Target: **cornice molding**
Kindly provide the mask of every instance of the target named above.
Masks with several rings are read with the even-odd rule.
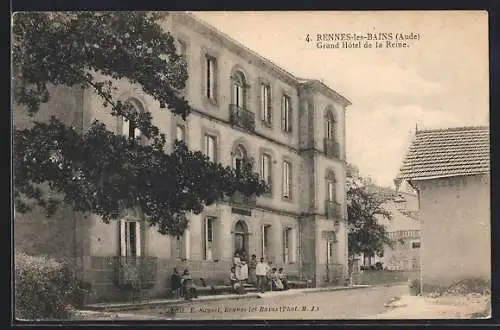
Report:
[[[208,38],[213,42],[222,46],[251,63],[257,66],[267,72],[271,73],[292,86],[297,87],[298,83],[297,79],[290,73],[253,51],[243,45],[215,28],[207,23],[196,17],[190,13],[185,12],[172,15],[174,23],[178,23],[188,27]]]

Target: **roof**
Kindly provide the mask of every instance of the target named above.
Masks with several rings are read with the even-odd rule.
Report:
[[[412,181],[446,177],[472,175],[489,173],[490,169],[490,150],[489,127],[485,126],[479,127],[464,127],[417,131],[415,138],[403,162],[403,164],[397,177],[397,180],[402,180]]]
[[[351,101],[349,100],[345,97],[341,95],[321,81],[316,79],[297,78],[297,81],[301,84],[305,85],[309,85],[316,90],[322,92],[322,93],[338,102],[344,107],[348,107],[348,106],[352,105]]]
[[[185,19],[193,27],[198,27],[213,35],[214,33],[220,42],[225,44],[226,47],[230,46],[237,48],[241,56],[247,55],[253,57],[253,61],[258,60],[272,70],[272,71],[296,85],[299,84],[311,84],[312,87],[325,94],[341,104],[342,106],[346,107],[353,104],[349,100],[322,82],[316,79],[306,79],[297,77],[288,71],[286,70],[237,41],[195,15],[191,12],[177,12],[176,18],[181,20]]]

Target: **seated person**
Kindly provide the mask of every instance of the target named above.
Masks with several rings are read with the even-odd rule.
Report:
[[[234,292],[238,294],[245,294],[246,292],[243,286],[238,279],[235,272],[235,268],[233,267],[231,268],[230,279],[231,287],[232,287]]]
[[[188,268],[186,268],[183,273],[182,278],[181,276],[182,289],[184,297],[186,300],[190,300],[194,297],[195,299],[197,296],[196,289],[193,282],[191,275]]]
[[[278,277],[282,283],[283,285],[283,290],[287,290],[288,288],[288,284],[287,277],[285,273],[283,268],[281,267],[280,266],[278,273]]]
[[[270,277],[270,281],[271,291],[276,291],[283,290],[283,285],[280,279],[279,278],[277,269],[274,267],[271,272]]]

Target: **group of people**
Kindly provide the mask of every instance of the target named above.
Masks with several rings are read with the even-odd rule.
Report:
[[[191,275],[188,268],[184,270],[181,276],[176,268],[174,268],[173,273],[171,277],[171,289],[175,297],[178,298],[182,295],[186,300],[190,300],[193,298],[197,298],[196,286],[195,286]]]
[[[256,255],[252,255],[248,264],[244,254],[235,253],[229,278],[234,293],[241,294],[246,294],[244,283],[254,284],[261,293],[267,290],[276,291],[288,289],[288,284],[287,277],[283,268],[271,267],[271,262],[266,263],[263,257],[258,262]],[[187,301],[197,297],[196,287],[188,268],[183,271],[181,276],[176,268],[174,268],[171,278],[171,289],[175,297],[183,296]]]
[[[230,279],[233,290],[237,293],[242,294],[246,293],[244,289],[243,284],[247,282],[255,285],[260,292],[263,292],[267,290],[275,291],[288,289],[288,284],[287,277],[282,267],[278,269],[275,267],[271,267],[271,262],[266,263],[263,257],[258,262],[256,255],[252,255],[248,265],[243,257],[242,259],[239,253],[236,253],[233,259],[233,265],[231,269]]]

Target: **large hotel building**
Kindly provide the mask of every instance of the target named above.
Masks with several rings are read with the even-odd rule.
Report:
[[[345,112],[351,102],[318,80],[298,78],[189,13],[173,12],[165,20],[165,27],[178,41],[178,49],[187,60],[189,76],[184,93],[194,111],[185,120],[164,109],[138,87],[119,81],[118,99],[131,101],[141,109],[152,113],[153,121],[166,135],[171,152],[176,138],[184,140],[190,149],[204,151],[212,160],[228,165],[238,166],[246,159],[253,159],[253,168],[271,187],[270,193],[256,198],[249,198],[237,195],[208,207],[200,215],[190,215],[190,225],[183,237],[164,236],[146,224],[140,212],[132,212],[122,219],[106,224],[97,215],[79,214],[63,208],[52,219],[35,213],[15,215],[15,249],[32,254],[44,254],[73,260],[82,279],[92,285],[92,302],[118,299],[123,293],[127,279],[122,267],[130,258],[134,259],[144,282],[148,284],[152,295],[162,296],[168,288],[168,279],[174,267],[182,270],[188,266],[195,279],[202,277],[210,284],[226,282],[234,253],[255,254],[284,269],[290,276],[310,280],[317,287],[343,279],[347,274],[346,181]],[[102,105],[102,101],[93,91],[76,88],[57,87],[52,89],[52,99],[37,113],[37,120],[45,119],[54,113],[67,124],[85,131],[95,118],[120,134],[130,134],[127,123],[112,116]],[[26,126],[28,119],[19,110],[13,115],[16,127]]]

